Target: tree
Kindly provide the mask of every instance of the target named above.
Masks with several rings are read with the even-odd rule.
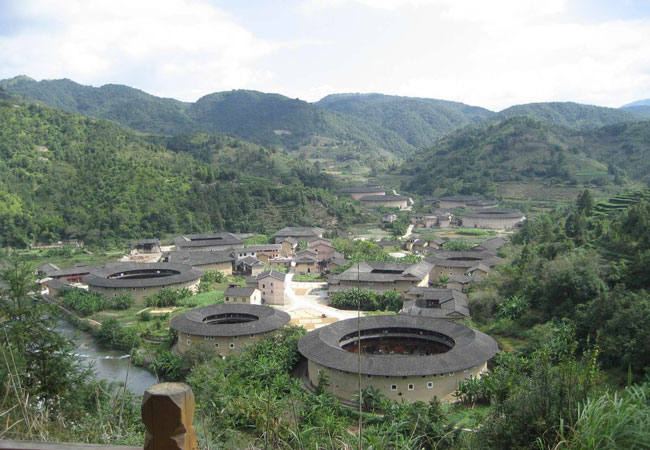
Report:
[[[580,193],[577,198],[576,203],[577,210],[586,216],[591,216],[593,210],[594,204],[594,200],[589,190],[586,189]]]
[[[18,377],[20,385],[35,401],[42,401],[46,408],[55,408],[60,400],[74,396],[76,387],[88,381],[91,376],[90,370],[82,366],[74,354],[73,343],[55,331],[56,321],[54,314],[49,306],[28,296],[33,286],[32,273],[27,264],[14,255],[10,260],[8,267],[1,272],[0,277],[8,285],[6,292],[12,302],[0,302],[0,315],[6,318],[3,324],[4,332],[0,337],[2,351],[0,355],[0,380],[7,380],[8,376]],[[0,386],[10,386],[1,381]]]

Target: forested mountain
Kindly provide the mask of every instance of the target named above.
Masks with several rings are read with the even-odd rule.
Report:
[[[193,104],[153,96],[139,90],[119,85],[106,85],[98,88],[81,85],[69,80],[45,80],[38,82],[27,77],[22,76],[0,81],[0,86],[8,92],[43,102],[54,107],[89,116],[110,119],[140,132],[172,135],[194,131],[213,133],[227,133],[265,145],[280,145],[294,150],[311,142],[311,136],[322,136],[346,142],[354,151],[402,155],[412,150],[412,146],[394,132],[359,118],[332,111],[306,102],[276,94],[269,94],[253,91],[239,90],[214,93],[203,97]]]
[[[404,154],[413,148],[400,137],[391,131],[361,119],[333,111],[299,100],[279,95],[246,90],[237,90],[211,94],[203,97],[189,107],[188,114],[197,128],[209,132],[229,133],[267,145],[280,144],[295,146],[308,142],[313,135],[322,136],[365,144],[368,149],[384,149],[397,154]]]
[[[439,137],[467,124],[481,121],[495,114],[487,109],[456,102],[433,99],[395,96],[379,94],[333,94],[325,97],[315,104],[333,110],[359,117],[393,131],[402,137],[410,144],[417,147],[430,145]]]
[[[185,112],[188,104],[173,99],[157,97],[127,86],[110,84],[97,88],[79,84],[67,79],[36,81],[28,77],[20,76],[14,78],[0,81],[0,87],[11,93],[42,102],[56,108],[89,116],[109,119],[142,132],[169,134],[189,131],[193,128]]]
[[[627,105],[622,106],[620,109],[627,111],[646,118],[650,118],[650,99],[644,100],[631,103]]]
[[[92,119],[7,97],[0,101],[0,246],[22,246],[34,240],[46,242],[63,238],[78,238],[93,242],[184,232],[215,230],[244,231],[269,231],[287,224],[325,224],[355,217],[359,212],[352,204],[339,200],[322,188],[331,184],[331,179],[303,163],[285,160],[274,174],[265,173],[267,178],[248,176],[231,165],[226,167],[197,160],[185,153],[176,153],[165,146],[166,142],[153,142],[105,120]],[[273,151],[246,144],[238,154],[252,161],[262,158],[266,165],[275,158]],[[213,142],[216,150],[229,154],[234,141]],[[302,179],[308,180],[312,187],[306,187]]]
[[[425,194],[436,192],[471,192],[488,194],[492,183],[499,182],[538,179],[554,180],[561,183],[575,184],[579,181],[601,184],[613,181],[622,182],[624,171],[613,166],[608,167],[608,162],[620,162],[601,147],[597,151],[598,143],[595,134],[583,133],[546,122],[520,116],[493,123],[488,123],[481,126],[467,127],[451,134],[430,147],[420,150],[403,165],[402,173],[414,175],[407,188]],[[586,144],[587,136],[590,144]]]
[[[513,106],[501,111],[494,116],[494,120],[500,120],[516,116],[526,116],[575,129],[591,129],[607,125],[618,123],[642,120],[639,116],[630,112],[619,109],[609,108],[591,105],[580,104],[571,102],[548,102],[546,103],[533,103]]]
[[[584,146],[593,156],[623,169],[633,178],[650,182],[650,121],[646,120],[642,122],[624,123],[603,127],[584,134]]]

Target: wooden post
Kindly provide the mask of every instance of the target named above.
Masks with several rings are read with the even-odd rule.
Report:
[[[150,387],[144,392],[142,407],[142,419],[146,429],[144,450],[198,450],[196,434],[192,424],[195,408],[194,395],[189,386],[183,383],[162,383]]]

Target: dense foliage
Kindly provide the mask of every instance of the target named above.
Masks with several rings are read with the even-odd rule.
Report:
[[[0,100],[0,246],[23,246],[34,240],[46,242],[66,238],[76,238],[93,243],[181,232],[216,230],[243,231],[271,231],[287,224],[308,225],[353,219],[359,211],[351,202],[338,200],[327,191],[317,187],[308,187],[300,181],[300,174],[282,181],[247,177],[236,170],[207,164],[181,153],[174,153],[105,121],[89,119],[44,107]],[[296,170],[305,172],[304,179],[312,179],[306,184],[313,186],[318,178],[307,175],[311,169],[297,165]]]
[[[84,366],[76,355],[74,344],[56,331],[57,321],[54,308],[41,301],[29,297],[28,292],[33,290],[31,269],[28,264],[15,259],[7,262],[0,275],[0,279],[7,284],[6,292],[0,291],[0,316],[2,320],[2,332],[0,336],[0,409],[2,417],[0,436],[4,439],[125,444],[140,445],[143,431],[138,404],[128,392],[95,380],[92,369]]]
[[[135,301],[127,294],[123,294],[109,299],[97,293],[91,292],[81,289],[66,289],[62,294],[62,300],[63,304],[73,309],[81,316],[87,316],[106,309],[125,310],[129,308]]]
[[[402,306],[402,302],[400,294],[394,290],[378,293],[374,291],[357,289],[352,289],[343,291],[331,294],[329,298],[329,305],[334,308],[346,310],[355,310],[359,309],[363,311],[391,311],[396,312],[400,310]]]
[[[401,258],[391,256],[381,247],[377,243],[370,241],[365,241],[342,238],[336,238],[332,241],[336,251],[341,253],[349,260],[354,263],[366,261],[414,263],[421,261],[421,257],[416,255],[407,255]]]
[[[163,288],[154,294],[145,298],[146,306],[153,307],[164,307],[175,306],[180,301],[192,295],[192,293],[189,289],[185,288],[179,290],[175,290],[170,288]]]
[[[447,136],[430,147],[418,150],[400,171],[413,177],[406,186],[409,190],[429,195],[433,193],[474,193],[489,196],[495,195],[495,183],[530,180],[537,179],[572,185],[580,181],[600,185],[615,182],[623,183],[626,173],[615,166],[608,167],[608,161],[616,159],[608,154],[600,153],[596,142],[585,145],[586,136],[596,132],[584,132],[580,134],[576,131],[531,118],[518,116],[493,123],[466,127]]]
[[[541,329],[554,321],[566,320],[574,327],[580,351],[586,349],[594,342],[599,346],[599,361],[607,368],[618,368],[625,374],[629,367],[634,378],[641,378],[650,368],[650,322],[650,279],[647,275],[647,263],[650,252],[650,205],[645,201],[613,215],[594,215],[589,193],[584,191],[572,208],[556,211],[527,222],[519,233],[513,237],[512,264],[501,268],[470,296],[470,306],[474,321],[489,324],[491,331],[511,336],[530,337],[532,332],[526,329]],[[506,298],[513,305],[501,306]]]

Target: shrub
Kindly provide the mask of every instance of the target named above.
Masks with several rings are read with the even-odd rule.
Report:
[[[147,322],[152,320],[153,317],[151,313],[147,311],[143,311],[140,315],[139,317],[141,321]]]
[[[67,289],[63,297],[63,304],[72,308],[82,316],[87,316],[105,309],[110,305],[106,298],[96,293],[86,291],[82,289]]]
[[[224,282],[226,278],[224,274],[222,272],[218,271],[206,271],[202,278],[201,277],[201,282],[210,283],[222,283]]]
[[[402,306],[402,300],[398,292],[392,290],[381,293],[377,293],[373,291],[357,289],[352,289],[346,291],[334,293],[330,296],[329,305],[335,308],[347,310],[355,310],[358,308],[364,311],[374,311],[378,310],[387,311],[399,311]]]
[[[468,251],[474,246],[466,241],[456,240],[454,241],[449,241],[443,244],[442,249],[446,251]]]
[[[168,288],[164,288],[155,294],[146,298],[146,306],[155,307],[163,307],[176,306],[179,301],[192,295],[191,291],[186,288],[179,290],[173,290]]]
[[[134,301],[130,295],[126,294],[122,294],[114,298],[109,301],[109,308],[116,310],[125,310],[129,308],[133,305]]]
[[[97,330],[97,337],[100,343],[107,347],[126,351],[130,351],[139,345],[140,339],[135,329],[131,328],[123,328],[117,320],[112,317],[101,322],[102,326]]]

